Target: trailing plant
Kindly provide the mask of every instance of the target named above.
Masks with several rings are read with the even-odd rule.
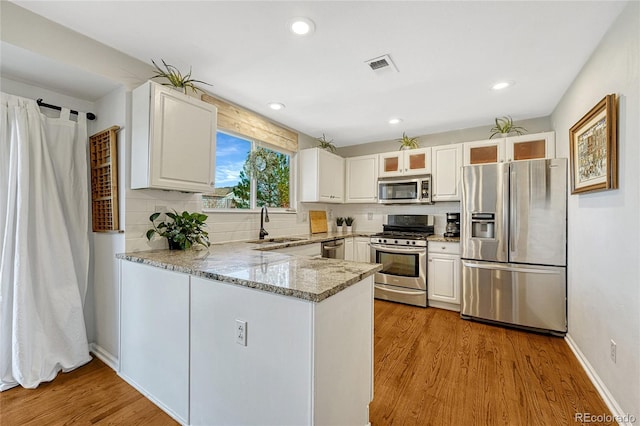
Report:
[[[208,247],[210,244],[208,237],[208,233],[202,228],[207,226],[205,222],[208,216],[197,212],[191,213],[185,211],[180,214],[174,210],[174,213],[166,212],[165,215],[172,220],[160,222],[156,225],[155,221],[157,220],[161,213],[157,212],[152,214],[148,219],[152,222],[153,228],[149,229],[146,234],[147,239],[151,240],[154,234],[167,238],[170,249],[177,249],[184,250],[198,244]]]
[[[152,60],[152,62],[156,69],[156,75],[150,78],[166,78],[170,83],[162,83],[162,85],[175,87],[183,90],[186,95],[188,87],[196,94],[198,90],[203,91],[195,86],[194,83],[202,83],[210,86],[212,85],[201,80],[191,79],[192,70],[190,66],[189,73],[183,76],[182,74],[175,66],[168,64],[162,59],[163,69]]]
[[[524,134],[527,130],[524,128],[519,126],[515,126],[511,117],[509,116],[505,116],[501,118],[495,118],[495,126],[490,129],[490,132],[493,132],[490,137],[490,139],[497,135],[501,135],[503,134],[507,135],[511,133],[515,133],[518,135]]]
[[[417,137],[408,137],[404,131],[402,136],[403,137],[397,141],[401,144],[399,150],[408,149],[415,149],[419,148],[419,144],[417,140]]]
[[[342,226],[345,220],[343,217],[337,217],[336,220],[336,225],[340,227],[341,226]]]
[[[346,225],[348,226],[352,226],[353,223],[355,219],[352,217],[346,217],[345,220]]]
[[[322,137],[316,139],[319,143],[319,147],[326,150],[331,152],[334,153],[336,152],[336,148],[334,144],[333,145],[333,140],[327,141],[325,136],[323,132]]]

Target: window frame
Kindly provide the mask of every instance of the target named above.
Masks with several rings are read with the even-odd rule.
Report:
[[[297,196],[297,153],[281,148],[260,140],[239,133],[224,129],[217,129],[215,134],[221,133],[250,142],[251,146],[251,152],[260,147],[281,153],[289,156],[289,203],[290,207],[286,208],[280,207],[268,207],[269,213],[292,214],[296,214]],[[238,208],[212,208],[202,207],[202,212],[209,213],[260,213],[261,207],[257,207],[257,181],[255,177],[251,177],[250,182],[250,208],[246,209]],[[205,196],[208,194],[204,193],[200,196]]]

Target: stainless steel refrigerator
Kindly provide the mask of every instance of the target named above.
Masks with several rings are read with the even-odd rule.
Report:
[[[567,159],[544,159],[463,167],[461,219],[462,281],[461,317],[508,324],[561,335],[567,332],[566,238],[567,232],[566,206],[567,202]]]

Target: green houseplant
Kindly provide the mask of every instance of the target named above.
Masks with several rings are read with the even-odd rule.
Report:
[[[166,78],[170,83],[162,83],[162,85],[171,86],[183,90],[186,95],[187,93],[187,89],[191,89],[195,94],[199,89],[193,83],[200,83],[212,86],[210,84],[200,80],[192,79],[191,76],[192,71],[191,68],[187,74],[183,75],[175,66],[168,64],[162,59],[162,62],[164,69],[159,66],[156,62],[152,60],[153,66],[154,64],[156,75],[150,78]]]
[[[346,217],[345,219],[345,223],[347,227],[347,232],[351,232],[352,230],[352,226],[355,219],[352,217]]]
[[[165,214],[170,221],[163,221],[157,224],[156,221],[161,213],[157,212],[152,214],[149,219],[152,223],[153,227],[147,231],[146,236],[148,240],[151,240],[154,234],[167,238],[169,245],[169,249],[174,249],[185,250],[197,244],[207,247],[211,245],[208,238],[208,233],[202,228],[207,226],[205,222],[208,216],[197,212],[191,213],[185,211],[180,214],[174,210],[174,212],[166,212]]]
[[[417,140],[417,137],[408,137],[404,131],[402,137],[402,138],[398,139],[400,146],[399,150],[415,149],[419,148],[419,144]]]
[[[514,125],[513,120],[510,116],[505,116],[501,118],[495,118],[495,126],[490,129],[491,134],[490,139],[497,135],[506,136],[512,133],[519,135],[524,134],[527,130],[522,127]]]
[[[320,147],[320,148],[328,151],[334,153],[336,152],[336,148],[332,140],[327,141],[325,136],[323,132],[322,137],[316,138],[316,139],[319,143],[318,147]]]

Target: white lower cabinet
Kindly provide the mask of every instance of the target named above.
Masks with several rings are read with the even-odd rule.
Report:
[[[461,287],[461,262],[459,252],[459,243],[451,242],[429,242],[428,249],[428,297],[430,306],[452,310],[459,311],[461,301],[460,297]]]
[[[355,259],[354,242],[355,237],[347,237],[346,239],[345,237],[344,250],[344,260],[350,261],[354,261]]]
[[[341,424],[368,425],[368,405],[372,398],[372,343],[373,283],[370,277],[319,303],[315,303],[205,279],[192,277],[191,366],[191,425],[318,425]],[[238,320],[246,322],[246,346],[236,343],[236,324]]]
[[[369,277],[318,303],[297,298],[188,275],[137,263],[121,260],[121,333],[120,376],[182,424],[201,425],[365,425],[369,423],[369,404],[373,398],[373,276]],[[238,336],[238,321],[246,323],[246,346]]]
[[[189,422],[189,275],[157,268],[133,262],[121,261],[121,315],[120,358],[119,375],[174,418],[184,424]]]
[[[370,256],[371,258],[370,251],[370,244],[369,246],[370,241],[369,237],[354,237],[354,260],[358,262],[371,263]]]
[[[353,237],[351,238],[345,238],[345,260],[367,263],[370,263],[370,254],[369,237]]]

